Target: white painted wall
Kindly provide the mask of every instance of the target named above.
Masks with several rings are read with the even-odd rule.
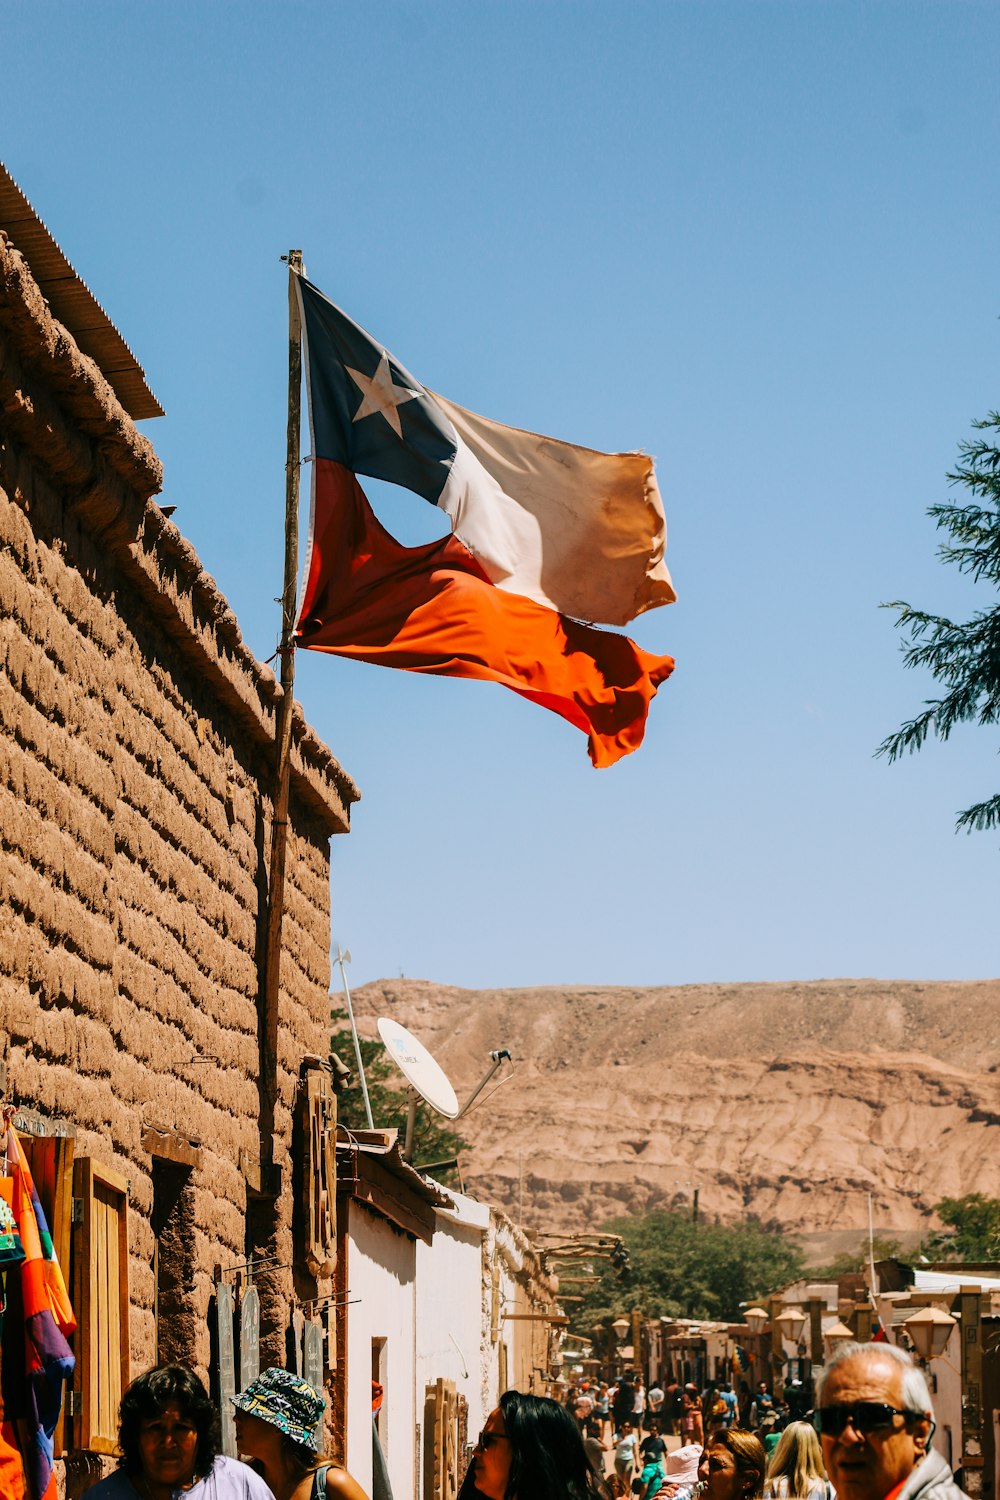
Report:
[[[929,1368],[935,1378],[936,1390],[933,1395],[936,1426],[933,1446],[956,1467],[960,1464],[962,1455],[961,1358],[962,1354],[961,1325],[957,1324],[951,1332],[943,1355],[930,1361]]]
[[[416,1243],[417,1296],[416,1397],[421,1421],[425,1387],[440,1378],[451,1380],[468,1403],[468,1428],[471,1440],[481,1429],[490,1409],[486,1404],[482,1366],[484,1342],[488,1342],[488,1328],[484,1328],[483,1287],[483,1240],[489,1225],[489,1207],[448,1189],[454,1209],[437,1212],[433,1244]]]
[[[346,1467],[369,1495],[372,1488],[372,1456],[370,1387],[373,1339],[385,1339],[385,1394],[380,1425],[395,1500],[415,1500],[416,1447],[414,1426],[422,1414],[416,1410],[416,1242],[352,1200],[349,1211],[347,1342],[346,1356],[347,1382]]]

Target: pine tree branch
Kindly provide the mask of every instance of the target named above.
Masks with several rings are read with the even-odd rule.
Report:
[[[981,831],[1000,826],[1000,793],[984,802],[978,803],[961,813],[956,821],[956,831],[964,828],[966,832]]]

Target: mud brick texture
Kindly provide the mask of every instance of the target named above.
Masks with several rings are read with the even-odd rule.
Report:
[[[0,911],[0,1029],[8,1099],[76,1125],[76,1152],[116,1168],[129,1179],[130,1333],[133,1374],[155,1362],[153,1162],[142,1142],[152,1128],[197,1143],[201,1157],[184,1190],[193,1239],[188,1306],[194,1365],[207,1376],[213,1270],[265,1249],[281,1268],[262,1279],[262,1361],[283,1362],[292,1293],[292,1112],[301,1058],[329,1048],[330,835],[346,831],[357,788],[295,709],[280,1007],[276,1158],[283,1168],[275,1211],[262,1211],[251,1190],[259,1180],[259,972],[270,837],[275,712],[281,687],[245,646],[228,605],[188,544],[155,503],[161,465],[95,366],[53,318],[24,261],[0,233]]]

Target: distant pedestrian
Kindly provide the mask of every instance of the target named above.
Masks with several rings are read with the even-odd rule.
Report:
[[[770,1411],[764,1417],[757,1434],[763,1444],[767,1458],[769,1462],[775,1453],[781,1437],[781,1428],[780,1417],[776,1411]]]
[[[704,1443],[704,1430],[702,1404],[696,1386],[690,1383],[685,1387],[682,1398],[681,1433],[685,1445],[694,1443],[700,1446]]]
[[[663,1466],[667,1449],[665,1441],[660,1434],[658,1419],[652,1418],[650,1424],[650,1432],[640,1443],[640,1453],[644,1463],[654,1462]]]
[[[646,1411],[646,1390],[641,1375],[637,1379],[633,1389],[633,1421],[637,1431],[641,1431]]]
[[[595,1398],[594,1416],[599,1419],[601,1429],[600,1434],[602,1442],[610,1433],[610,1391],[606,1382],[600,1382]]]
[[[633,1390],[630,1380],[623,1374],[619,1379],[612,1406],[616,1431],[620,1431],[626,1420],[631,1423],[633,1412]]]
[[[573,1414],[582,1430],[593,1412],[595,1404],[588,1385],[584,1384],[577,1394],[573,1406]]]
[[[762,1424],[765,1416],[774,1410],[775,1403],[765,1381],[759,1381],[749,1412],[749,1424],[752,1430],[757,1430]]]
[[[637,1436],[630,1420],[625,1420],[621,1426],[616,1445],[614,1457],[614,1466],[616,1482],[616,1492],[620,1497],[629,1494],[632,1480],[636,1470],[638,1453]]]
[[[605,1477],[605,1456],[610,1450],[610,1445],[603,1440],[602,1424],[600,1419],[595,1417],[590,1419],[587,1423],[584,1435],[584,1447],[591,1465],[603,1481]]]

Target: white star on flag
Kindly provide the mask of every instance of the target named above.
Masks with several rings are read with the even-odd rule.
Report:
[[[416,397],[420,393],[393,384],[387,353],[383,350],[377,369],[371,377],[345,365],[345,369],[363,394],[363,399],[353,418],[355,423],[376,412],[380,413],[402,440],[401,422],[397,410],[398,406]]]

